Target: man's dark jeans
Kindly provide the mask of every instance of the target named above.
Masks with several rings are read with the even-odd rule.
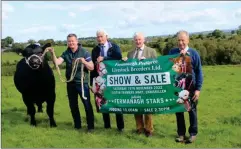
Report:
[[[92,105],[90,100],[90,96],[89,87],[87,83],[84,83],[84,94],[87,98],[86,100],[82,98],[82,93],[81,84],[77,84],[72,82],[71,83],[67,83],[67,90],[69,102],[69,104],[71,111],[74,122],[74,127],[78,129],[82,127],[81,124],[81,120],[78,103],[78,93],[80,97],[84,106],[86,114],[86,118],[88,127],[88,129],[94,129],[94,117]]]

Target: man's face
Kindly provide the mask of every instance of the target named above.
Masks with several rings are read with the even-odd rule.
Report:
[[[179,49],[183,50],[187,47],[189,43],[189,39],[186,34],[182,33],[180,35],[179,33],[178,40],[178,45]]]
[[[144,37],[141,35],[137,35],[137,37],[136,35],[134,39],[135,43],[135,44],[137,48],[141,48],[143,46],[144,42]]]
[[[105,44],[107,40],[107,35],[104,35],[104,33],[98,33],[97,36],[97,42],[100,44]]]
[[[74,49],[78,47],[78,41],[76,37],[68,37],[67,42],[69,48]]]

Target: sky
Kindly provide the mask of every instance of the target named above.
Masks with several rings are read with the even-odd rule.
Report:
[[[106,30],[110,38],[121,38],[126,37],[131,38],[135,32],[143,32],[145,36],[150,36],[174,34],[180,30],[186,30],[190,32],[208,31],[216,29],[237,29],[240,24],[241,26],[241,1],[4,1],[2,4],[2,39],[7,36],[11,36],[15,42],[25,42],[32,38],[36,41],[43,39],[66,40],[66,36],[70,33],[75,33],[79,37],[92,37],[96,36],[96,31],[100,29]]]

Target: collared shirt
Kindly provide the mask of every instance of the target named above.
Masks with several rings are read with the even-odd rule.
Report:
[[[104,57],[107,57],[107,53],[108,49],[112,47],[111,42],[110,44],[107,40],[103,46],[104,46]],[[100,45],[100,47],[101,47],[101,46]]]
[[[184,51],[186,54],[189,48],[187,45],[186,48],[185,47]],[[179,51],[182,51],[180,49],[179,47]]]
[[[143,45],[140,49],[138,57],[139,59],[141,57],[143,52],[144,48],[145,45],[143,43]],[[136,48],[135,52],[134,57],[136,57],[137,51],[139,48]]]
[[[107,57],[107,52],[109,48],[108,40],[104,45],[104,57]]]

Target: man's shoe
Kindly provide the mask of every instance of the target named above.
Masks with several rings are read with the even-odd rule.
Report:
[[[196,140],[196,136],[189,136],[191,137],[187,140],[186,141],[185,143],[188,144],[192,143]]]
[[[152,132],[148,132],[146,131],[145,133],[146,137],[152,137],[153,135],[153,133]]]
[[[139,129],[138,129],[134,132],[139,135],[142,133],[143,133],[143,131]]]
[[[79,126],[75,126],[74,128],[77,130],[81,129],[83,127]]]
[[[176,138],[175,141],[178,142],[182,143],[185,142],[184,137],[185,136],[180,136]]]

